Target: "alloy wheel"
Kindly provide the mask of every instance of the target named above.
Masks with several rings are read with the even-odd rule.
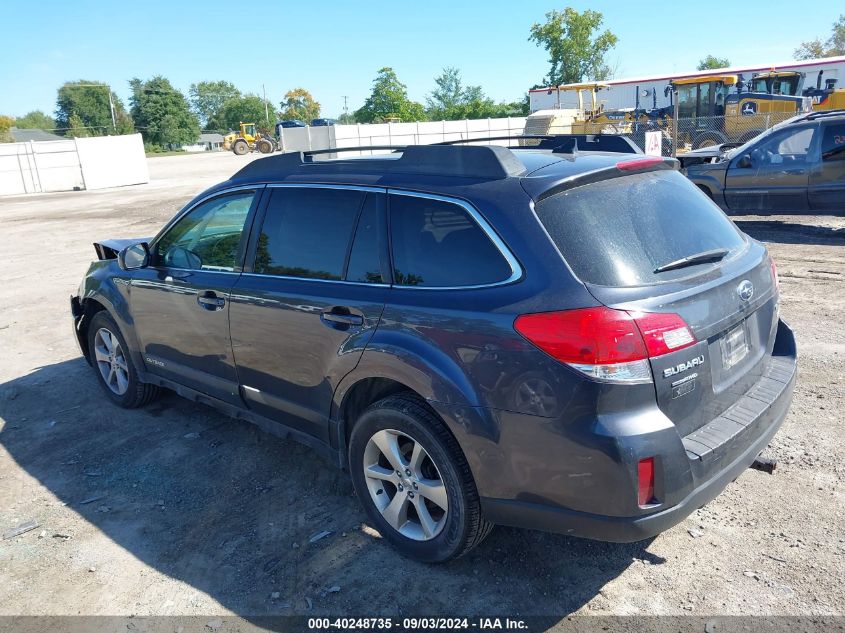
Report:
[[[385,429],[377,432],[370,438],[364,452],[363,467],[366,483],[373,503],[390,526],[404,536],[417,541],[427,541],[436,537],[445,526],[448,509],[448,497],[445,485],[438,469],[432,458],[419,441],[400,431]]]
[[[129,388],[129,378],[128,363],[119,340],[112,332],[105,328],[101,328],[95,333],[94,344],[95,359],[99,371],[107,387],[117,395],[123,395]]]

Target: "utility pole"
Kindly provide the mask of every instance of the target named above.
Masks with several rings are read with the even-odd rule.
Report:
[[[344,115],[347,115],[348,117],[348,108],[347,104],[348,96],[344,95],[342,95],[342,97],[344,101]]]
[[[109,85],[108,87],[107,85],[108,93],[110,110],[113,127],[113,130],[116,134],[116,126],[115,111],[114,104],[112,96],[112,92]]]
[[[104,88],[107,90],[109,102],[110,112],[112,121],[113,129],[116,133],[116,122],[114,104],[111,90],[110,85],[106,84],[74,84],[69,86],[65,86],[63,87],[85,88],[83,87]]]
[[[265,86],[266,85],[262,84],[262,89],[263,97],[265,108],[265,119],[268,126],[270,122],[269,115],[268,103],[266,97],[266,91]]]

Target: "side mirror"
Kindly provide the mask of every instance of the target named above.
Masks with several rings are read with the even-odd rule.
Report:
[[[120,268],[127,271],[139,269],[148,266],[150,257],[149,248],[147,243],[139,243],[129,246],[120,251],[117,257]]]
[[[737,167],[742,168],[748,168],[752,166],[752,161],[750,155],[746,154],[739,159],[737,163]]]

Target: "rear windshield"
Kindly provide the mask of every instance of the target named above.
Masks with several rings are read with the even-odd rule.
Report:
[[[577,276],[586,283],[618,287],[645,285],[679,278],[714,266],[713,262],[656,273],[655,269],[686,257],[717,249],[726,249],[730,252],[740,249],[745,242],[741,234],[712,201],[680,173],[673,171],[655,171],[609,179],[572,189],[543,200],[535,206],[537,214],[560,251]]]

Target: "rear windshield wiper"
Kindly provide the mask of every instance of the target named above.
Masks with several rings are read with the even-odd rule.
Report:
[[[677,260],[664,264],[654,269],[653,273],[659,273],[703,263],[721,261],[729,251],[723,248],[717,248],[681,258]]]

